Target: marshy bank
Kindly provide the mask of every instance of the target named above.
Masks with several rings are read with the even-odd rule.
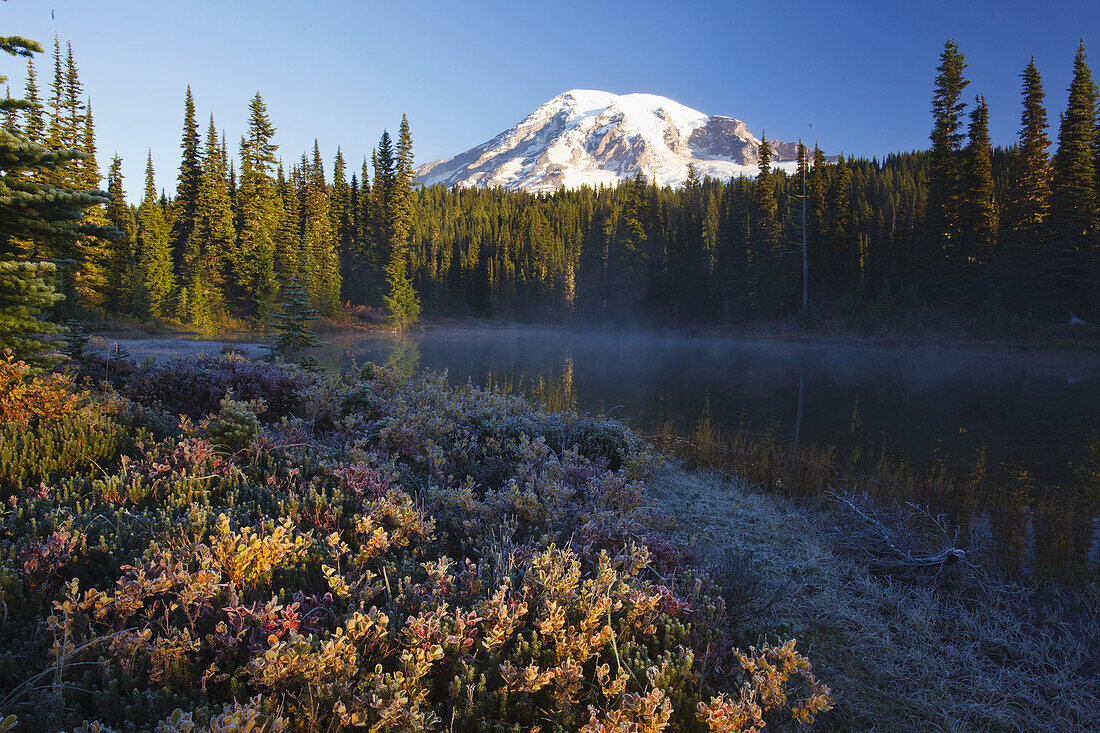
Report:
[[[728,582],[758,614],[750,622],[762,631],[794,636],[807,645],[819,676],[833,686],[837,708],[822,722],[828,730],[942,731],[1093,731],[1100,725],[1100,590],[1095,583],[1069,586],[1042,580],[1023,584],[968,561],[921,566],[899,562],[877,527],[863,522],[841,501],[786,498],[708,469],[686,469],[669,463],[647,483],[650,501],[677,518],[673,535],[691,544],[693,551],[727,569]],[[915,553],[932,557],[952,539],[911,521],[912,513],[878,512],[894,541],[906,541]]]
[[[845,503],[808,495],[793,500],[705,469],[687,470],[663,458],[619,423],[560,410],[540,410],[515,397],[369,363],[329,377],[233,357],[187,357],[146,364],[87,356],[80,365],[83,394],[55,376],[34,388],[59,400],[11,403],[57,405],[49,412],[6,409],[3,537],[6,662],[0,670],[0,714],[19,716],[25,729],[59,729],[95,715],[117,730],[169,721],[250,720],[256,727],[325,725],[472,729],[490,720],[571,730],[646,721],[653,730],[747,730],[758,714],[775,730],[810,717],[829,730],[1079,730],[1100,725],[1096,585],[1070,590],[1053,583],[1017,584],[970,560],[909,567],[885,562],[881,527],[859,525]],[[930,557],[952,539],[900,513],[879,512],[890,537]],[[783,701],[760,686],[774,683],[790,697]]]

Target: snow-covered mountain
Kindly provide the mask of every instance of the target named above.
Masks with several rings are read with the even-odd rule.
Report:
[[[688,165],[693,164],[700,175],[724,179],[757,173],[759,140],[736,118],[699,112],[665,97],[648,94],[617,95],[595,90],[570,90],[546,102],[517,125],[490,140],[452,158],[428,163],[417,169],[417,181],[425,185],[496,186],[533,191],[615,184],[639,173],[661,185],[680,185],[686,180]],[[775,166],[793,170],[797,144],[771,141]]]

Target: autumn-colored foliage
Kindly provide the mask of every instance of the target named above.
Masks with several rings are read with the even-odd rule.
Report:
[[[5,423],[25,426],[33,421],[56,419],[70,413],[81,396],[72,389],[72,378],[66,374],[56,373],[40,375],[27,363],[13,360],[10,349],[5,351],[0,359],[0,425]]]
[[[121,393],[87,397],[122,435],[109,453],[63,477],[11,483],[0,533],[0,596],[7,619],[0,634],[0,711],[15,730],[295,731],[342,730],[749,731],[773,721],[808,724],[832,703],[794,643],[737,651],[724,601],[687,550],[665,536],[645,503],[645,476],[654,460],[647,446],[616,422],[533,410],[520,400],[467,386],[451,388],[442,374],[408,379],[375,366],[336,379],[273,365],[242,367],[206,359],[137,367]],[[192,366],[190,392],[206,399],[223,389],[204,420],[172,418],[162,386],[177,385]],[[249,375],[256,378],[241,395],[232,388]],[[46,422],[38,420],[27,433],[41,439]]]

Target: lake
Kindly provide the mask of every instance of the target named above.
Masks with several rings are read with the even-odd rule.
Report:
[[[944,513],[967,538],[992,543],[1011,570],[1094,575],[1100,562],[1100,353],[917,346],[877,346],[644,333],[601,333],[532,328],[488,329],[434,329],[403,338],[376,334],[327,334],[330,343],[317,354],[328,365],[373,361],[408,372],[448,369],[452,383],[471,382],[526,396],[553,409],[571,407],[620,419],[647,433],[663,425],[686,435],[707,418],[720,433],[765,436],[784,445],[832,446],[852,460],[901,462],[919,471],[945,470],[961,480],[952,495],[936,497],[932,512]]]

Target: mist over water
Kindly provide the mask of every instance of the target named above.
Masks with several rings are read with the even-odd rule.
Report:
[[[1050,353],[1006,349],[844,345],[637,332],[581,332],[532,328],[508,329],[438,329],[403,338],[385,335],[338,335],[321,351],[321,360],[329,364],[374,361],[408,372],[447,369],[452,383],[470,382],[525,396],[552,409],[572,408],[613,417],[647,432],[665,425],[686,436],[705,418],[726,436],[741,431],[786,445],[836,446],[840,455],[871,463],[884,457],[922,471],[945,470],[958,477],[967,494],[942,498],[933,511],[945,513],[968,533],[1021,549],[1011,564],[1095,570],[1098,559],[1098,507],[1100,503],[1100,354]]]
[[[424,370],[448,370],[451,384],[472,383],[524,396],[551,409],[577,409],[621,420],[646,434],[662,430],[689,437],[704,422],[722,436],[740,435],[763,439],[781,447],[834,447],[840,458],[857,466],[903,466],[927,475],[948,474],[954,478],[935,492],[896,498],[916,501],[947,517],[965,542],[979,542],[1010,570],[1064,575],[1100,573],[1100,353],[953,347],[884,346],[735,338],[654,332],[600,332],[518,327],[513,329],[434,329],[404,337],[376,333],[332,334],[316,355],[325,365],[346,367],[372,361],[411,375]],[[218,342],[155,339],[125,344],[135,356],[165,357],[173,353],[217,352]],[[241,345],[252,356],[262,355],[257,347]]]

